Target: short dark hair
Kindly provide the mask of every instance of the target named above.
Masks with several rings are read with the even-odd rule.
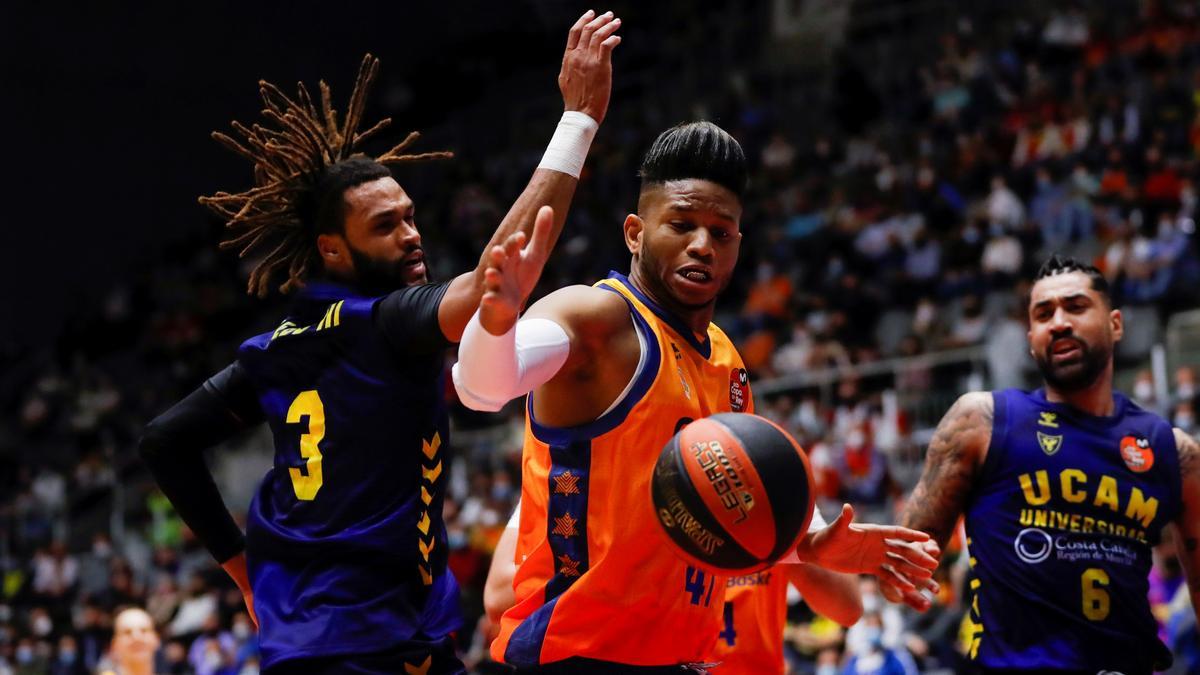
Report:
[[[1069,273],[1080,272],[1088,276],[1091,282],[1091,288],[1100,294],[1111,308],[1112,300],[1109,285],[1107,280],[1099,269],[1093,265],[1081,262],[1070,256],[1065,256],[1055,252],[1040,267],[1034,279],[1034,283],[1048,277]]]
[[[674,180],[693,179],[707,180],[727,188],[741,200],[746,192],[748,173],[745,156],[739,142],[717,125],[707,121],[696,121],[675,126],[660,134],[645,155],[638,173],[644,191],[649,186]]]
[[[315,234],[344,233],[345,202],[343,195],[346,190],[370,181],[392,176],[391,171],[381,163],[366,157],[353,157],[331,165],[321,172],[310,197],[305,220],[311,223]]]

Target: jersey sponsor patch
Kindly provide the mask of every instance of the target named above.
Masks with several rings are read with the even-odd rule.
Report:
[[[748,372],[743,368],[731,369],[730,380],[730,401],[732,412],[744,412],[747,407],[747,403],[749,396]]]
[[[1147,438],[1139,436],[1124,436],[1120,443],[1121,456],[1128,468],[1135,473],[1143,473],[1150,470],[1154,463],[1154,453]]]

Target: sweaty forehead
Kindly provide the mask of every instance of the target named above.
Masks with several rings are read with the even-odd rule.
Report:
[[[1052,302],[1065,298],[1082,294],[1094,298],[1098,298],[1100,294],[1092,288],[1092,279],[1082,272],[1067,272],[1043,278],[1037,281],[1031,289],[1030,304],[1032,306],[1045,302]]]
[[[735,222],[741,217],[741,206],[737,196],[730,190],[714,182],[700,179],[671,180],[651,187],[643,193],[643,199],[649,199],[652,206],[667,212],[689,212],[706,211]]]
[[[395,208],[406,208],[411,204],[411,200],[395,180],[390,177],[381,177],[347,189],[343,195],[348,208],[348,215],[359,215],[365,217],[369,217],[374,213]]]

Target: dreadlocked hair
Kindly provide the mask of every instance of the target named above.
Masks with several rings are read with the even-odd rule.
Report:
[[[373,160],[355,151],[361,143],[391,125],[388,117],[359,133],[367,93],[379,69],[379,60],[368,53],[361,63],[344,119],[339,123],[337,112],[332,108],[330,89],[323,80],[319,82],[320,102],[319,110],[303,83],[298,83],[296,100],[288,97],[276,85],[260,80],[260,93],[265,107],[261,114],[271,125],[231,123],[239,138],[213,131],[213,138],[254,165],[255,187],[240,193],[221,192],[199,198],[200,203],[217,213],[224,220],[228,235],[220,244],[221,249],[238,249],[239,257],[261,256],[249,275],[247,292],[264,298],[276,282],[284,295],[301,286],[308,275],[320,264],[315,245],[316,235],[341,226],[342,193],[349,187],[391,174],[384,165],[453,157],[452,152],[403,153],[420,135],[414,130],[403,141]]]

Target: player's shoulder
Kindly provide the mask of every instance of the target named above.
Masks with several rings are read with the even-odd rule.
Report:
[[[582,285],[571,285],[559,289],[547,295],[530,308],[524,317],[531,318],[546,318],[568,324],[578,330],[592,331],[617,328],[631,325],[629,318],[629,305],[620,294],[597,287]]]
[[[1011,393],[1021,394],[1020,390],[1002,390],[998,391],[971,391],[960,395],[946,416],[953,414],[958,416],[973,417],[990,424],[994,415],[996,399],[1005,397]]]

